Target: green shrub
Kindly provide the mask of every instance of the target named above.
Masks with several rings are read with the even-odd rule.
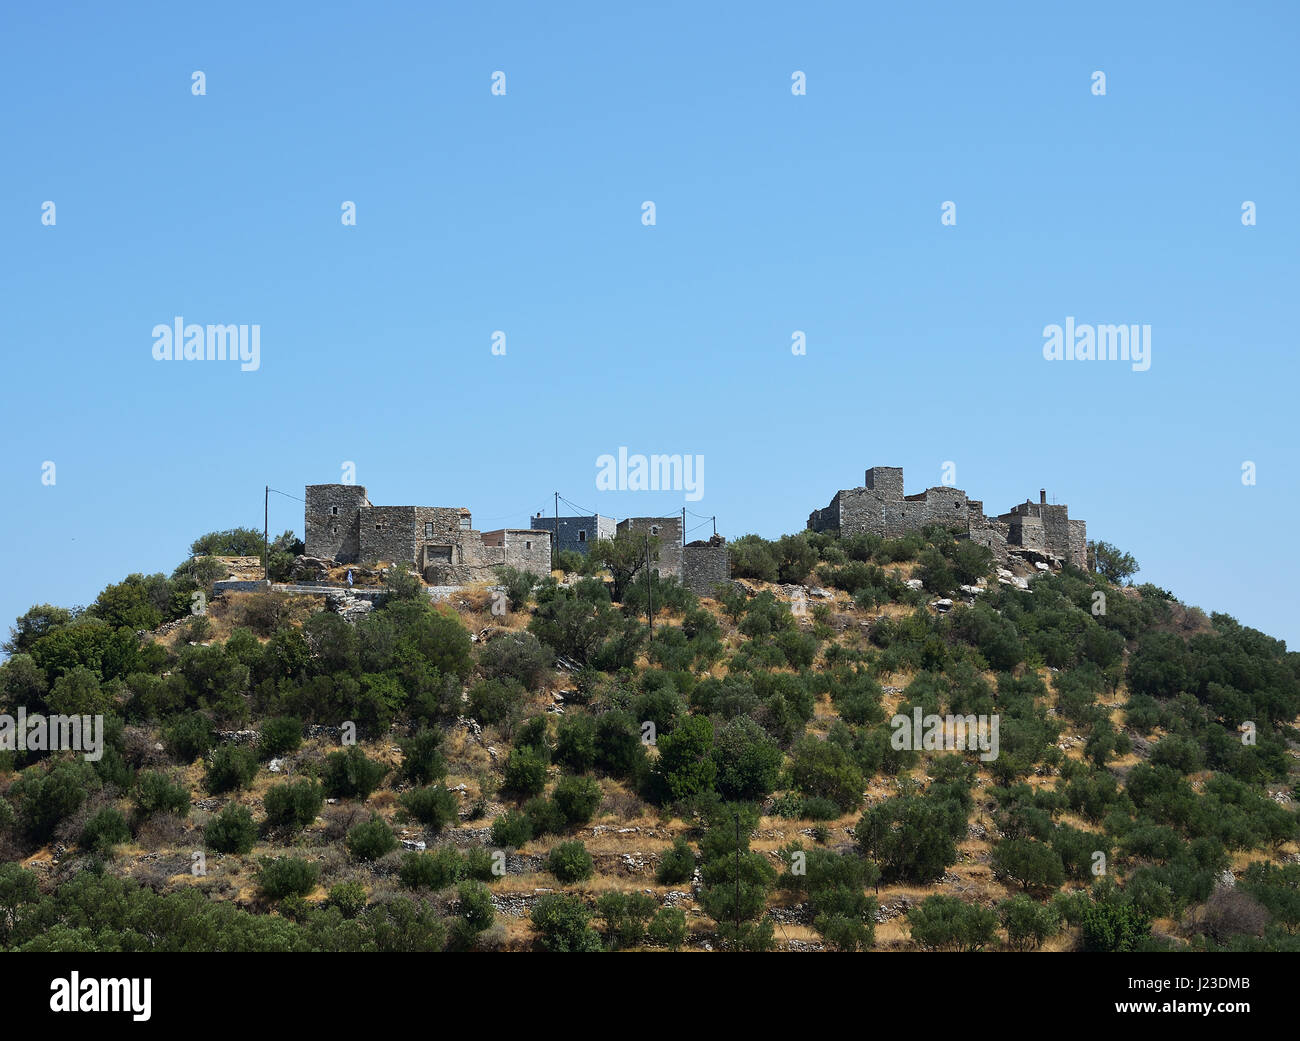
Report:
[[[403,754],[403,761],[399,773],[400,778],[418,785],[429,785],[446,777],[447,768],[441,749],[444,734],[438,729],[423,729],[400,743]]]
[[[458,820],[458,811],[459,803],[456,795],[441,785],[431,785],[427,787],[413,789],[403,793],[398,800],[400,806],[410,816],[433,831],[438,832]]]
[[[310,779],[301,780],[274,785],[267,789],[263,799],[267,827],[293,833],[311,824],[319,813],[324,799],[322,788]]]
[[[356,881],[346,881],[338,883],[330,888],[325,906],[337,908],[345,919],[354,919],[365,910],[367,901],[367,893],[364,885]]]
[[[205,787],[212,795],[247,787],[256,774],[258,767],[257,756],[251,748],[232,744],[223,744],[212,752],[205,774]]]
[[[163,741],[166,749],[179,763],[188,764],[207,753],[216,743],[216,735],[210,721],[202,713],[192,712],[177,719],[163,729]]]
[[[522,708],[526,693],[521,685],[511,679],[486,679],[472,686],[469,692],[468,714],[487,725],[497,725],[503,723]]]
[[[332,753],[326,757],[322,780],[325,793],[329,798],[358,798],[364,801],[380,784],[387,772],[386,766],[367,757],[358,746],[353,745],[345,750]]]
[[[672,847],[663,853],[656,874],[656,882],[661,885],[675,885],[687,882],[693,877],[696,862],[694,853],[685,837],[678,836],[674,838]]]
[[[605,934],[607,946],[613,950],[638,946],[644,941],[647,924],[657,907],[654,897],[638,892],[620,892],[610,891],[601,894],[596,903],[596,913],[605,923]]]
[[[500,847],[517,848],[525,844],[533,838],[532,825],[527,815],[522,812],[510,810],[498,817],[492,824],[491,835],[493,844]]]
[[[545,787],[547,772],[547,764],[532,748],[514,748],[508,757],[504,769],[504,790],[526,797],[540,794]]]
[[[278,901],[291,896],[305,897],[315,889],[318,875],[317,866],[304,860],[291,857],[263,858],[257,876],[257,883],[264,900]]]
[[[373,816],[367,821],[356,824],[348,831],[345,841],[346,848],[351,855],[361,861],[373,861],[397,848],[398,842],[392,830],[384,820],[377,816]]]
[[[444,889],[456,883],[461,876],[462,862],[457,850],[451,846],[443,846],[431,852],[410,852],[403,855],[399,871],[399,878],[403,885],[412,889],[424,887],[436,890]]]
[[[685,941],[687,932],[685,913],[678,907],[663,907],[656,913],[647,930],[648,939],[656,945],[665,947],[676,952]]]
[[[256,840],[256,828],[250,810],[232,802],[226,805],[220,813],[209,821],[205,828],[205,842],[208,847],[222,853],[246,854],[251,851]]]
[[[531,922],[538,935],[538,944],[544,950],[552,952],[592,952],[601,950],[600,936],[590,926],[591,913],[579,898],[566,894],[545,894],[537,900],[531,913]]]
[[[78,842],[83,848],[107,855],[114,845],[127,841],[130,837],[130,830],[124,817],[116,808],[104,807],[95,814],[85,823]]]
[[[258,752],[261,759],[266,760],[282,756],[295,751],[301,746],[303,725],[299,718],[282,716],[269,718],[262,723],[259,735]]]
[[[484,645],[479,655],[479,667],[485,678],[490,680],[511,681],[528,690],[537,690],[548,673],[553,657],[532,633],[524,631],[500,634]]]
[[[585,846],[581,841],[573,841],[559,844],[551,850],[547,860],[547,869],[563,883],[568,884],[589,879],[593,873],[594,867],[592,859]]]
[[[135,801],[137,813],[143,818],[158,812],[169,812],[181,817],[187,816],[190,808],[191,797],[187,788],[180,784],[174,783],[162,772],[143,772],[136,778]]]
[[[602,792],[599,782],[589,777],[564,776],[557,783],[553,792],[552,798],[567,825],[574,826],[586,824],[591,820],[601,802]]]

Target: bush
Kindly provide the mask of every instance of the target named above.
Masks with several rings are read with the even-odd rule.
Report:
[[[116,808],[106,807],[100,810],[85,823],[78,841],[82,848],[102,854],[108,854],[114,845],[127,841],[130,837],[130,830],[124,817]]]
[[[296,751],[302,743],[302,721],[294,717],[272,717],[263,722],[259,733],[258,752],[261,759],[265,761]]]
[[[656,874],[656,882],[661,885],[674,885],[688,882],[693,876],[696,863],[694,852],[685,838],[678,835],[673,841],[673,846],[662,855]]]
[[[346,881],[334,885],[329,891],[325,906],[337,908],[345,919],[354,919],[365,910],[367,901],[367,893],[364,885],[356,881]]]
[[[315,889],[318,875],[317,866],[304,860],[291,857],[263,858],[256,879],[264,900],[277,901],[293,896],[305,897]]]
[[[525,695],[524,688],[513,679],[485,679],[472,687],[469,693],[468,714],[487,725],[498,725],[509,719],[522,708]]]
[[[999,904],[998,911],[1002,923],[1007,930],[1009,946],[1018,951],[1038,950],[1046,940],[1060,931],[1060,914],[1050,905],[1043,905],[1024,895],[1018,895]]]
[[[456,917],[452,938],[453,945],[458,948],[465,948],[472,945],[474,938],[492,926],[495,916],[495,910],[489,889],[479,881],[465,881],[458,886],[457,897],[453,910]]]
[[[373,815],[368,821],[356,824],[348,831],[345,842],[346,848],[351,855],[362,861],[373,861],[395,849],[398,843],[393,831],[383,819]]]
[[[345,750],[332,753],[326,757],[322,781],[327,796],[337,798],[358,798],[364,801],[379,785],[387,772],[387,766],[368,758],[355,744]]]
[[[197,712],[191,712],[163,728],[163,740],[168,753],[180,763],[189,764],[210,750],[216,743],[216,736],[211,723],[205,716]]]
[[[447,771],[446,763],[441,751],[443,733],[436,729],[422,729],[406,740],[399,742],[403,755],[403,760],[398,777],[418,785],[427,785],[443,779]]]
[[[553,657],[532,633],[524,631],[500,634],[484,645],[479,655],[479,669],[487,680],[513,681],[529,691],[538,689],[549,670]]]
[[[573,841],[559,844],[551,850],[547,860],[547,869],[563,883],[568,884],[589,879],[593,873],[594,865],[590,855],[581,841]]]
[[[432,852],[411,852],[403,855],[399,871],[399,879],[404,886],[413,889],[424,887],[436,890],[442,890],[456,883],[461,876],[462,864],[459,854],[453,846],[443,846]]]
[[[685,941],[687,931],[685,913],[678,907],[663,907],[656,913],[647,930],[648,939],[653,943],[677,951]]]
[[[647,894],[636,892],[623,893],[611,891],[601,894],[596,903],[596,913],[605,923],[605,933],[607,945],[610,949],[628,948],[640,945],[645,937],[647,923],[657,908],[656,900]]]
[[[552,952],[592,952],[601,950],[600,936],[590,926],[591,913],[579,898],[565,894],[545,894],[537,900],[531,913],[531,922],[538,935],[538,944],[544,950]]]
[[[256,840],[256,830],[251,813],[247,808],[232,802],[227,804],[219,814],[211,819],[205,828],[205,843],[209,848],[223,853],[246,854],[251,851]]]
[[[528,747],[514,749],[508,756],[504,769],[504,790],[520,796],[531,796],[540,794],[545,787],[547,772],[547,763],[536,751]]]
[[[552,797],[562,816],[565,823],[570,826],[584,825],[590,821],[601,803],[602,791],[599,782],[592,778],[586,777],[564,776],[557,782]]]
[[[441,785],[432,785],[424,788],[413,789],[402,794],[399,798],[399,805],[408,815],[435,832],[439,832],[450,824],[458,820],[458,800],[455,794]]]
[[[978,951],[993,941],[997,924],[997,915],[990,909],[969,904],[955,897],[936,895],[928,897],[908,914],[908,922],[912,937],[924,948],[936,950]]]
[[[320,811],[324,797],[321,787],[309,779],[272,785],[266,792],[263,800],[267,827],[293,833],[311,824]]]
[[[230,744],[225,744],[218,747],[212,754],[205,774],[205,787],[211,794],[218,794],[248,786],[257,772],[258,764],[255,752],[249,747]]]
[[[532,839],[533,835],[531,822],[524,813],[517,811],[507,811],[493,822],[491,833],[493,844],[500,847],[518,848]]]
[[[596,744],[596,722],[593,716],[585,714],[567,714],[560,719],[557,728],[554,758],[556,762],[576,773],[582,773],[595,767],[597,757]]]
[[[158,772],[143,772],[137,777],[135,795],[136,811],[141,818],[160,812],[169,812],[183,818],[189,814],[191,797],[187,788],[180,784],[172,782],[165,774]]]
[[[70,762],[59,762],[44,773],[39,767],[27,768],[10,789],[9,796],[18,800],[24,829],[29,837],[39,842],[48,840],[59,823],[81,807],[89,792],[99,787],[98,779],[92,767],[83,760],[78,759]]]

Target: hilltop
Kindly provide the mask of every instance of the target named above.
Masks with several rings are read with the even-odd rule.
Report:
[[[257,543],[231,532],[204,536],[172,577],[131,575],[81,611],[39,605],[16,622],[0,674],[0,710],[106,715],[108,747],[94,763],[72,753],[0,752],[0,946],[21,949],[842,949],[1295,949],[1300,868],[1296,806],[1300,657],[1264,634],[1184,604],[1156,585],[1122,585],[1135,563],[1101,543],[1088,571],[1051,555],[995,558],[989,548],[934,525],[899,537],[808,531],[771,542],[748,535],[730,544],[732,578],[704,597],[651,572],[622,535],[542,576],[502,567],[495,580],[435,591],[403,561],[353,566],[364,601],[335,592],[213,591],[227,577],[255,584]],[[273,567],[333,585],[349,570],[305,558],[289,532],[272,545]],[[962,726],[986,740],[957,748],[907,747],[922,724],[941,741]]]

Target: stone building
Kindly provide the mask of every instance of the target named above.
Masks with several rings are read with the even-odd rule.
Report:
[[[644,539],[647,535],[659,539],[655,560],[655,569],[659,575],[682,579],[682,555],[683,541],[682,520],[680,516],[668,517],[649,517],[627,518],[618,522],[617,533]]]
[[[682,584],[699,596],[715,596],[717,586],[730,581],[730,560],[725,538],[714,534],[710,539],[691,542],[682,548]]]
[[[1086,526],[1083,520],[1070,520],[1065,504],[1047,504],[1045,491],[1040,491],[1040,503],[1025,502],[994,518],[985,516],[982,501],[970,499],[962,489],[939,485],[911,495],[904,495],[902,467],[873,467],[865,472],[864,486],[837,492],[827,507],[811,512],[807,526],[814,531],[838,530],[845,535],[864,533],[893,538],[937,524],[990,548],[998,559],[1004,560],[1009,549],[1021,549],[1051,556],[1080,568],[1087,567]]]
[[[594,541],[613,539],[616,529],[615,519],[599,515],[566,517],[546,517],[540,514],[530,519],[530,529],[551,532],[557,551],[573,551],[586,555]]]
[[[307,556],[347,563],[404,562],[413,565],[430,584],[455,585],[492,580],[494,567],[508,565],[542,574],[550,573],[550,532],[502,528],[485,534],[473,529],[470,511],[462,507],[376,506],[369,502],[363,485],[306,485],[304,526]]]

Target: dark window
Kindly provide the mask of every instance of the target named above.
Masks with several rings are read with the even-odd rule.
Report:
[[[331,515],[336,516],[338,515],[338,507],[334,505],[331,509]]]
[[[586,540],[586,531],[582,529],[579,529],[578,534],[578,539],[579,543],[584,543]]]

